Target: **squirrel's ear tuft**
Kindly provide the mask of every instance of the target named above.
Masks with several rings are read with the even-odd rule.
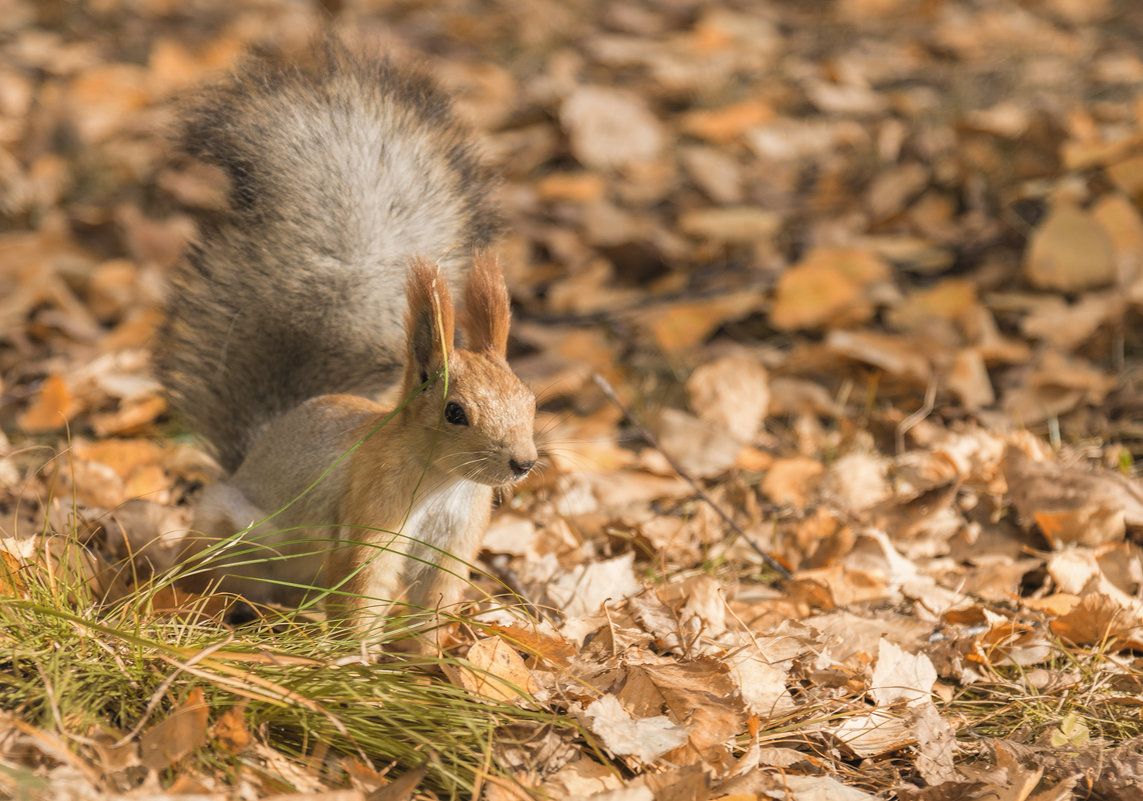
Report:
[[[434,372],[442,366],[453,346],[454,328],[454,312],[448,285],[437,265],[421,258],[417,257],[412,260],[406,288],[407,302],[407,314],[406,325],[410,367],[416,367],[422,374]]]
[[[473,267],[468,277],[462,321],[462,326],[468,339],[468,347],[473,350],[490,350],[502,356],[506,355],[510,316],[510,299],[502,272],[495,257],[487,252],[478,252],[474,257]]]

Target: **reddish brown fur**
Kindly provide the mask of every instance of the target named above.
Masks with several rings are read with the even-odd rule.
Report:
[[[476,253],[466,289],[462,326],[469,338],[469,349],[476,351],[489,349],[502,356],[506,355],[510,318],[510,299],[503,275],[494,256],[486,252]]]
[[[420,383],[418,374],[420,370],[431,372],[443,365],[443,360],[453,348],[454,332],[454,312],[448,283],[441,274],[437,265],[419,257],[411,260],[410,271],[406,285],[407,304],[406,325],[409,358],[406,373],[413,376],[414,386]]]

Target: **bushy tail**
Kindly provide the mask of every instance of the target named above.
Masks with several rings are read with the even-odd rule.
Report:
[[[353,54],[336,41],[323,41],[305,67],[266,61],[252,63],[228,82],[202,93],[187,113],[180,144],[190,155],[222,168],[230,180],[228,210],[201,220],[198,240],[175,273],[156,352],[157,368],[177,407],[192,427],[212,444],[227,471],[236,469],[262,425],[311,396],[333,393],[373,394],[399,378],[404,357],[404,283],[412,256],[437,260],[453,288],[459,288],[474,250],[487,244],[499,227],[490,172],[475,155],[469,134],[453,115],[447,98],[426,76],[394,66],[387,60]]]

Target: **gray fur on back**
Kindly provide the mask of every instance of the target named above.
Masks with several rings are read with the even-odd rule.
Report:
[[[322,42],[312,64],[300,67],[264,62],[251,64],[227,83],[204,92],[188,111],[180,142],[188,154],[224,169],[230,180],[230,209],[201,220],[198,240],[175,273],[156,352],[158,372],[190,426],[212,443],[224,468],[235,471],[262,425],[312,396],[334,393],[374,394],[398,378],[404,358],[404,283],[411,255],[438,260],[456,294],[474,249],[486,245],[498,230],[491,173],[475,155],[468,132],[454,118],[447,98],[427,77],[378,59],[352,54],[338,42]]]

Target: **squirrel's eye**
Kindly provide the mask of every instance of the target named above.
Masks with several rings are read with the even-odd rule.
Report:
[[[453,425],[464,426],[468,426],[468,418],[462,406],[455,402],[450,402],[446,405],[444,414],[446,421]]]

